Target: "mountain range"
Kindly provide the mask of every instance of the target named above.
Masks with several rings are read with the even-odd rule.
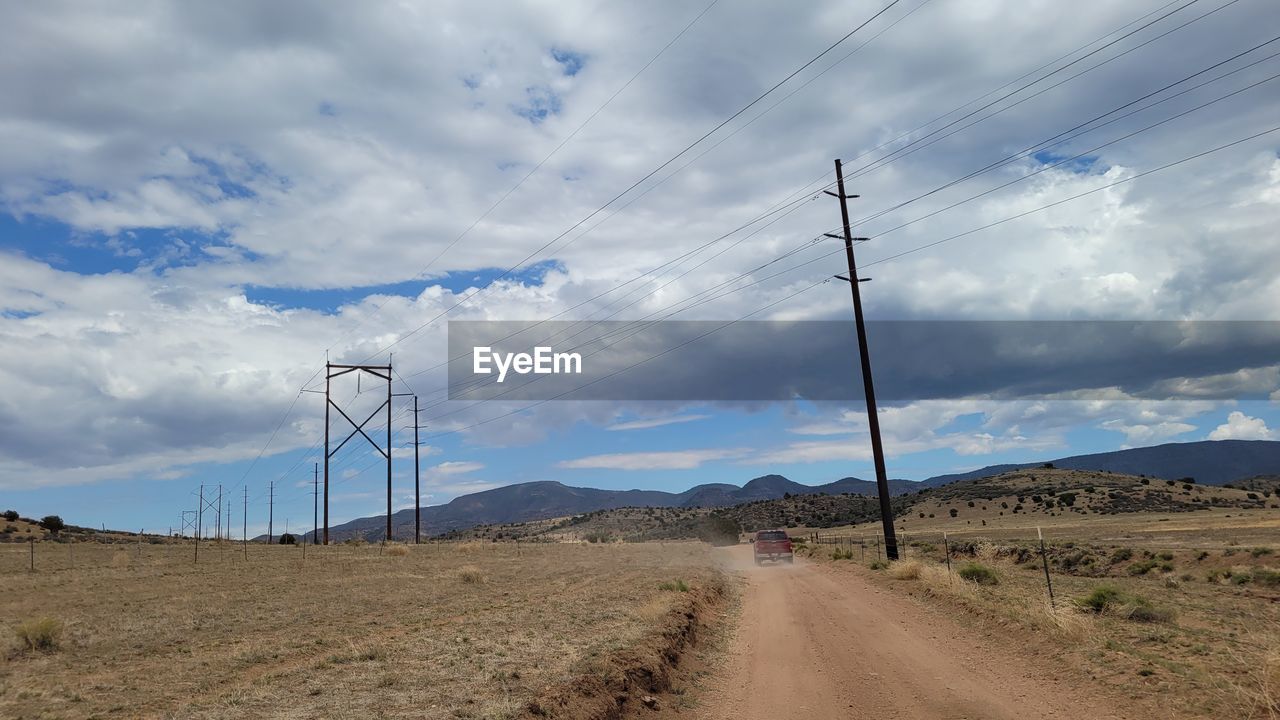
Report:
[[[522,522],[621,507],[723,507],[793,495],[845,493],[875,495],[875,482],[849,476],[824,485],[805,485],[775,474],[754,478],[741,487],[725,483],[702,484],[679,493],[651,490],[621,491],[569,486],[552,480],[517,484],[461,496],[444,505],[422,507],[423,535],[434,535],[478,525]],[[1165,444],[1156,446],[1061,458],[1049,461],[1055,468],[1104,471],[1166,479],[1193,477],[1200,484],[1221,485],[1261,475],[1280,473],[1280,441],[1223,440]],[[1045,464],[1041,462],[993,465],[969,472],[935,476],[922,481],[890,479],[890,492],[896,495]],[[331,541],[359,537],[378,541],[385,531],[385,515],[356,519],[330,528]],[[412,538],[414,515],[412,507],[392,514],[393,536],[399,539]]]

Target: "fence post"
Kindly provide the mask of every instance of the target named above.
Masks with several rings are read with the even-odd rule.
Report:
[[[876,540],[877,562],[881,561],[880,542],[880,537],[877,535]]]
[[[35,540],[34,536],[29,538],[30,550],[30,571],[34,573],[34,554]]]
[[[902,561],[906,559],[908,542],[907,541],[907,536],[903,534],[900,541],[899,546]]]
[[[1040,527],[1036,527],[1039,540],[1041,554],[1051,608],[1056,608],[1050,573],[1047,559],[1047,555],[1042,531]]]
[[[859,542],[860,546],[860,560],[865,561],[865,537],[861,537]]]
[[[952,571],[948,540],[945,530],[943,534],[944,551],[949,579],[950,580]]]

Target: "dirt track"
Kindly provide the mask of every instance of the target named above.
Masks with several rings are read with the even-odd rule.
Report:
[[[753,567],[749,546],[726,550],[733,566],[746,574],[741,619],[723,667],[717,672],[691,714],[697,717],[774,720],[781,718],[918,718],[922,719],[1139,718],[1146,714],[1135,708],[1119,708],[1051,676],[1043,664],[1015,655],[961,626],[962,621],[924,608],[909,599],[877,588],[852,573],[830,571],[797,558],[795,566]]]

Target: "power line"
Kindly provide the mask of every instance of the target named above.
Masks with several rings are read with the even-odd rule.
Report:
[[[403,342],[472,298],[484,292],[567,235],[594,217],[681,157],[690,150],[758,103],[781,86],[812,65],[897,4],[902,0],[892,0],[889,4],[880,9],[869,18],[741,108],[622,191],[518,262],[474,291],[468,294],[453,305],[399,338],[371,353],[368,357],[374,357]],[[571,239],[562,249],[573,243]]]
[[[1273,133],[1280,131],[1280,125],[1209,149],[1093,189],[1016,214],[864,265],[864,267],[875,265],[895,259],[1025,217],[1183,164]],[[553,396],[487,419],[461,427],[427,435],[428,440],[466,431],[537,407],[618,375],[695,342],[716,332],[762,312],[828,281],[829,277],[821,280],[685,342],[639,361],[607,375]],[[843,251],[843,248],[792,268],[792,270],[830,257]]]

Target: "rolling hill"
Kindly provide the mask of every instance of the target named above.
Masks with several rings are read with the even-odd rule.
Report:
[[[447,504],[422,508],[423,532],[431,536],[476,526],[519,523],[627,507],[678,508],[719,508],[796,496],[857,494],[875,495],[875,482],[849,476],[824,485],[805,485],[775,474],[754,478],[741,487],[726,483],[702,484],[680,493],[646,490],[620,491],[568,486],[553,480],[516,484],[459,497]],[[1061,458],[1049,461],[1055,468],[1120,474],[1175,480],[1191,476],[1199,485],[1222,485],[1260,476],[1274,476],[1280,469],[1280,442],[1228,440],[1162,444],[1157,446]],[[987,466],[970,472],[935,476],[921,482],[896,479],[890,481],[891,494],[897,495],[1043,466],[1044,462]],[[385,516],[372,516],[331,527],[331,539],[342,540],[353,537],[380,540],[385,529]],[[413,534],[413,509],[405,509],[392,515],[394,536],[402,539]]]

